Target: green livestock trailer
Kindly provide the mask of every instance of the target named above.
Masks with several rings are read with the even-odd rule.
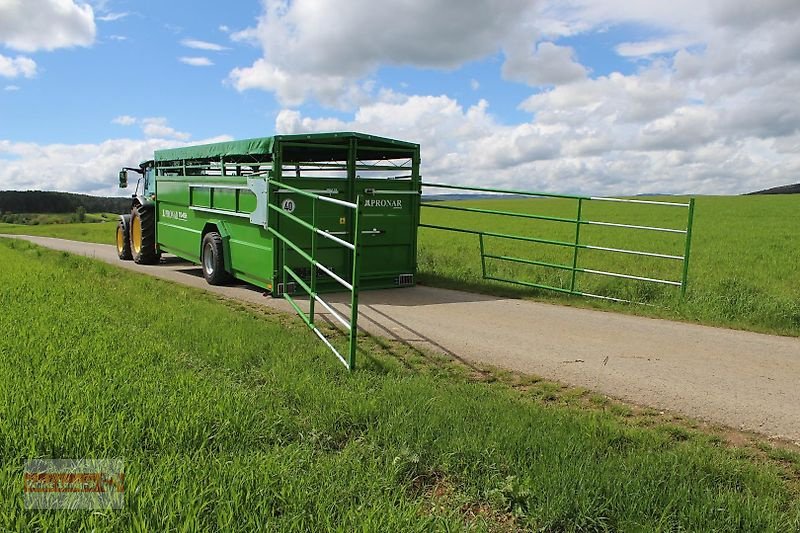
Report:
[[[129,214],[121,216],[115,235],[119,258],[143,264],[159,263],[162,251],[201,265],[205,280],[217,286],[234,278],[253,284],[289,301],[310,328],[351,371],[355,366],[359,290],[412,286],[416,275],[417,231],[420,213],[420,145],[356,132],[294,134],[160,150],[137,168],[126,167],[119,173],[120,187],[127,187],[129,170],[140,174]],[[323,306],[348,331],[348,349],[344,356],[315,325],[315,304]],[[349,309],[336,309],[320,295],[337,290],[350,291]],[[307,310],[291,295],[300,292],[308,296]]]
[[[288,266],[301,280],[309,284],[314,274],[316,288],[320,293],[340,288],[336,278],[351,282],[356,241],[360,241],[360,285],[361,289],[384,288],[413,285],[416,268],[416,241],[420,207],[419,144],[356,133],[323,133],[300,135],[285,135],[161,150],[137,169],[127,168],[120,173],[120,186],[127,185],[128,170],[142,175],[133,198],[131,214],[122,216],[117,229],[117,246],[120,259],[133,259],[139,263],[157,263],[162,251],[199,264],[208,283],[219,285],[234,277],[278,294],[299,284],[282,266]],[[312,253],[318,268],[310,266]],[[355,216],[357,200],[361,221]]]

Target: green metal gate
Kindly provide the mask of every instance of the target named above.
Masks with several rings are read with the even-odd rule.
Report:
[[[688,282],[689,262],[695,201],[693,197],[687,202],[675,202],[637,199],[566,195],[503,189],[460,186],[430,183],[424,183],[422,187],[484,193],[508,194],[532,198],[552,198],[575,200],[575,217],[563,217],[449,205],[438,202],[421,202],[423,208],[451,210],[463,212],[533,219],[574,225],[574,239],[569,241],[514,234],[468,229],[456,227],[421,223],[420,227],[477,235],[480,253],[482,278],[564,293],[621,302],[633,303],[629,300],[578,290],[576,276],[581,273],[627,279],[671,286],[679,288],[681,296],[685,295]],[[595,245],[582,240],[581,227],[600,226],[623,228],[640,231],[668,233],[683,235],[683,254],[679,255]],[[686,209],[686,226],[682,228],[627,224],[590,219],[584,216],[584,208],[588,202],[613,202]],[[596,250],[613,253],[653,258],[681,263],[681,280],[661,279],[620,272],[616,272],[580,267],[580,250]],[[487,253],[485,243],[486,237],[572,248],[571,264],[554,263],[512,256]],[[537,266],[571,272],[569,286],[559,287],[516,279],[511,279],[490,275],[487,271],[487,259]]]
[[[280,241],[281,251],[278,262],[278,275],[280,276],[282,289],[279,294],[288,301],[309,327],[350,371],[355,370],[356,363],[359,278],[360,270],[360,249],[359,238],[362,214],[360,195],[353,203],[321,195],[291,186],[271,178],[267,183],[268,191],[267,198],[278,198],[277,188],[311,199],[311,222],[306,221],[293,214],[290,205],[276,205],[268,202],[267,207],[278,216],[305,229],[310,232],[310,251],[306,252],[283,233],[272,226],[267,229]],[[334,204],[351,210],[353,223],[352,243],[317,227],[319,203]],[[352,268],[350,282],[340,276],[318,259],[318,241],[320,237],[349,250],[352,255]],[[318,301],[345,329],[348,335],[348,348],[345,358],[315,324],[315,305]],[[320,296],[317,286],[320,271],[350,292],[350,313],[349,320]],[[310,279],[308,284],[300,274],[287,264],[287,247],[309,263]],[[309,296],[309,312],[305,314],[288,289],[290,280]]]

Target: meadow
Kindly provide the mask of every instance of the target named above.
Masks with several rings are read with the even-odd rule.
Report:
[[[17,234],[52,237],[96,243],[113,244],[118,218],[110,221],[90,223],[53,223],[34,225],[0,223],[0,234]]]
[[[763,442],[735,447],[728,444],[726,433],[693,429],[693,424],[646,410],[637,410],[585,391],[485,370],[479,380],[475,371],[382,339],[364,338],[361,370],[349,375],[296,317],[219,299],[201,291],[132,273],[103,263],[6,239],[0,241],[0,357],[0,529],[14,531],[163,531],[220,530],[329,531],[530,530],[583,531],[796,531],[800,526],[800,455]],[[21,482],[24,459],[39,457],[125,458],[126,504],[122,511],[29,511],[22,506]]]
[[[795,336],[800,335],[800,195],[769,196],[699,197],[696,202],[687,291],[684,299],[676,287],[583,273],[577,274],[576,287],[580,291],[630,300],[644,305],[613,303],[482,279],[478,236],[421,228],[419,242],[419,276],[421,283],[576,305]],[[574,242],[575,224],[462,212],[424,207],[422,211],[422,223]],[[683,256],[683,235],[612,227],[582,226],[581,243]],[[681,208],[598,202],[586,202],[581,217],[591,220],[682,229],[687,226],[687,210]],[[578,267],[677,281],[681,280],[681,262],[591,250],[579,250]],[[576,201],[559,199],[487,199],[444,203],[449,205],[572,218],[576,215]],[[486,253],[570,265],[574,256],[571,248],[486,237]],[[487,259],[487,273],[491,276],[569,288],[571,272],[544,267]],[[669,197],[656,199],[680,202],[687,198]]]
[[[687,292],[684,298],[676,287],[582,273],[576,276],[576,289],[586,292],[631,300],[637,304],[621,304],[483,279],[478,236],[420,228],[418,251],[418,280],[423,284],[628,313],[791,336],[800,336],[800,195],[767,195],[763,196],[698,197],[696,203]],[[421,219],[424,223],[574,242],[574,224],[462,212],[423,207]],[[581,229],[581,243],[683,256],[683,235],[585,225]],[[686,209],[601,202],[586,202],[583,208],[582,218],[613,222],[685,229]],[[578,257],[578,267],[681,281],[681,262],[582,249]],[[59,224],[32,226],[0,225],[0,233],[40,235],[91,242],[113,244],[116,221],[91,224]],[[562,199],[483,199],[441,203],[445,205],[472,207],[569,218],[575,216],[576,202]],[[486,237],[486,253],[571,265],[573,258],[571,248]],[[488,259],[486,272],[493,276],[569,288],[572,274],[567,271]],[[663,197],[666,201],[685,202],[685,197]]]

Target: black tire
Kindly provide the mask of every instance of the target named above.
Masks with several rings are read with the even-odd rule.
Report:
[[[129,260],[134,259],[131,250],[130,235],[124,223],[120,220],[116,229],[116,236],[115,240],[119,259],[124,260]]]
[[[231,277],[229,273],[225,270],[224,259],[224,249],[222,239],[218,232],[209,232],[203,237],[201,248],[201,257],[200,257],[203,275],[207,282],[212,285],[222,285],[229,281]]]
[[[130,223],[130,243],[134,262],[138,264],[154,264],[159,262],[161,253],[157,251],[156,241],[155,214],[153,206],[146,205],[133,207]]]

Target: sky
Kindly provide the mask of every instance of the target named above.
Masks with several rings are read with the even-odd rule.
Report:
[[[154,149],[287,133],[355,130],[420,143],[424,181],[595,195],[626,195],[650,193],[735,194],[800,181],[800,1],[796,0],[433,0],[241,0],[223,3],[200,0],[0,0],[0,190],[54,190],[118,196],[117,170],[151,158]]]

